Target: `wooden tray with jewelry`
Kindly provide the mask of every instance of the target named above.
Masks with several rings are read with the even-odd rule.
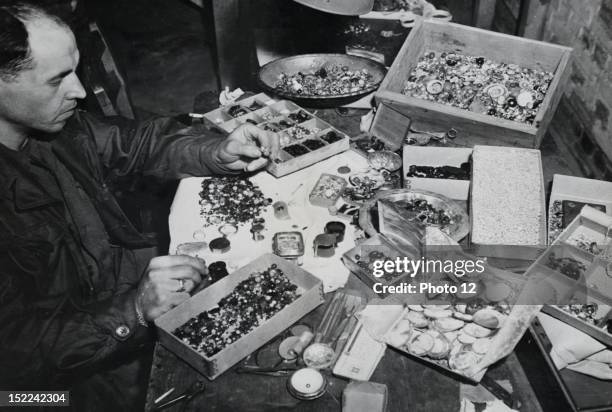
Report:
[[[296,265],[276,255],[266,254],[208,287],[155,320],[161,343],[205,376],[212,380],[256,350],[314,309],[324,301],[321,281]]]
[[[457,24],[422,19],[416,23],[376,94],[377,102],[390,107],[410,118],[414,127],[419,130],[445,132],[453,129],[457,130],[456,142],[463,145],[490,144],[493,137],[497,143],[509,146],[538,147],[552,118],[569,74],[570,48],[479,29]]]
[[[608,345],[612,345],[612,217],[592,207],[585,206],[576,217],[539,259],[529,268],[525,275],[533,280],[541,278],[547,287],[555,291],[546,298],[559,304],[544,306],[543,311],[569,324]]]
[[[269,131],[278,133],[281,141],[281,150],[278,158],[270,161],[267,167],[268,172],[277,178],[302,169],[334,155],[349,149],[349,136],[335,128],[312,113],[287,100],[278,101],[263,93],[256,95],[204,114],[204,118],[211,127],[215,127],[225,133],[230,133],[242,124],[252,124]]]

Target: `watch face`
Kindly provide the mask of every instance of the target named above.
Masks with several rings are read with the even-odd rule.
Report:
[[[586,203],[575,201],[565,200],[562,201],[563,223],[563,228],[566,228],[575,218],[580,212],[585,205],[587,205],[600,211],[606,213],[606,206],[600,204]]]
[[[300,256],[304,254],[304,246],[302,234],[299,232],[281,232],[274,235],[273,246],[275,254],[282,257],[291,257]]]

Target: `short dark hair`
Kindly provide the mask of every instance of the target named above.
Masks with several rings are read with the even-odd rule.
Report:
[[[58,17],[39,6],[24,2],[9,2],[9,5],[5,5],[6,2],[0,1],[0,79],[8,81],[14,80],[22,70],[32,69],[34,63],[31,54],[28,32],[25,24],[30,21],[37,19],[44,18],[48,19],[63,27],[67,27],[66,23]]]

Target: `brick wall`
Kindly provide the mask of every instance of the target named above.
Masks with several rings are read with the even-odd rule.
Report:
[[[584,174],[589,177],[612,180],[612,0],[530,0],[529,14],[541,16],[534,26],[525,28],[528,35],[546,41],[573,47],[572,73],[559,107],[549,129],[556,141],[561,143],[582,165]],[[495,15],[496,22],[503,20],[502,16]],[[527,16],[528,24],[532,16]],[[505,3],[510,0],[497,0]]]
[[[585,174],[591,177],[612,180],[612,20],[612,0],[533,0],[547,7],[546,17],[542,32],[542,40],[573,47],[572,74],[566,88],[566,92],[549,130],[557,139],[562,141],[583,164]]]

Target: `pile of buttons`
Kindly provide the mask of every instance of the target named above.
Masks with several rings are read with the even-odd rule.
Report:
[[[521,67],[515,64],[498,63],[482,57],[450,53],[438,53],[431,51],[419,59],[416,67],[410,74],[404,85],[403,94],[488,115],[524,123],[533,124],[538,110],[543,101],[553,77],[553,73]]]
[[[298,287],[287,278],[281,269],[272,264],[268,269],[260,272],[254,272],[246,279],[239,283],[229,295],[221,299],[215,307],[198,315],[173,331],[174,335],[193,348],[208,357],[213,356],[231,344],[258,327],[299,297]]]
[[[199,194],[200,197],[201,215],[206,217],[206,222],[204,226],[208,226],[223,223],[239,224],[248,222],[257,217],[264,210],[267,205],[271,203],[271,199],[265,199],[260,189],[249,180],[237,177],[213,177],[215,178],[204,179],[202,183],[202,190]]]

